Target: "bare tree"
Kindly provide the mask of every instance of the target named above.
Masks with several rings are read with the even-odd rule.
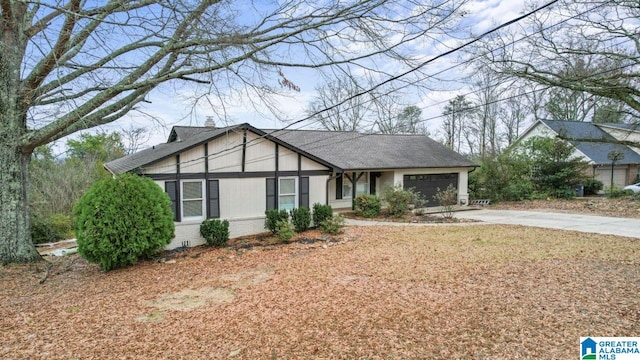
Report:
[[[142,127],[136,127],[131,125],[127,128],[123,128],[121,131],[121,135],[122,139],[125,144],[125,150],[126,154],[131,154],[136,152],[150,139],[151,135],[150,131],[146,128]]]
[[[506,102],[504,109],[500,114],[500,120],[505,130],[505,138],[508,147],[520,136],[520,131],[527,120],[528,108],[526,104],[522,100],[526,98],[522,95],[522,90],[516,90],[516,96],[509,98]]]
[[[372,95],[373,103],[372,115],[375,119],[374,124],[375,126],[374,131],[382,134],[397,134],[402,133],[402,129],[398,121],[398,115],[402,106],[400,102],[400,97],[397,93],[386,91],[382,91],[382,94]]]
[[[476,123],[474,132],[478,138],[479,149],[477,153],[483,158],[488,153],[492,156],[496,154],[500,147],[499,140],[498,118],[501,111],[502,112],[500,98],[501,90],[501,82],[498,75],[486,69],[480,69],[477,73],[476,80],[472,88],[475,94],[477,107],[475,114]]]
[[[444,142],[447,147],[459,152],[461,148],[463,129],[468,128],[468,121],[474,112],[473,103],[465,98],[463,95],[458,95],[445,106],[443,114],[444,119],[442,124],[445,138]]]
[[[526,35],[521,41],[510,41],[513,37],[509,35],[494,38],[487,44],[487,48],[501,50],[487,53],[487,64],[500,73],[517,77],[546,86],[566,89],[572,97],[577,93],[588,94],[586,101],[591,96],[609,99],[623,103],[634,112],[640,112],[640,93],[639,84],[640,48],[638,41],[639,26],[637,20],[640,15],[640,6],[637,1],[617,0],[563,0],[556,6],[535,14],[527,25],[522,26]],[[584,71],[577,71],[580,66]]]
[[[284,75],[289,68],[315,69],[360,67],[370,70],[383,60],[413,60],[402,57],[413,44],[445,36],[460,18],[456,16],[465,0],[430,3],[407,0],[329,0],[310,3],[300,0],[280,2],[246,2],[241,6],[229,0],[122,0],[100,1],[64,0],[36,1],[2,0],[0,7],[0,262],[21,262],[39,260],[31,241],[27,191],[29,185],[28,164],[32,151],[37,147],[81,130],[112,122],[143,105],[152,90],[168,82],[191,84],[195,99],[218,99],[222,105],[228,96],[249,98],[276,111],[271,95],[300,88]],[[397,64],[406,68],[411,61]]]
[[[356,95],[365,90],[359,85],[355,78],[347,75],[327,81],[321,86],[317,88],[317,94],[314,100],[308,106],[307,113],[326,129],[333,131],[357,131],[363,129],[365,119],[368,113],[370,104],[365,97]]]

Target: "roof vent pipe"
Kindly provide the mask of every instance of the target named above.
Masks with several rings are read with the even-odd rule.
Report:
[[[206,127],[215,127],[215,123],[214,118],[213,116],[207,116],[204,125]]]

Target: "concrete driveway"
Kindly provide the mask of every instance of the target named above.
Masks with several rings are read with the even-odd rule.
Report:
[[[610,234],[629,237],[640,238],[640,219],[607,217],[599,216],[559,213],[527,211],[503,210],[488,210],[482,209],[457,212],[455,216],[459,218],[464,218],[478,220],[486,223],[519,225],[568,230],[592,233]]]
[[[568,230],[591,233],[609,234],[636,238],[640,238],[640,219],[597,216],[561,213],[509,210],[469,210],[456,212],[454,217],[472,219],[480,221],[482,223],[468,223],[450,224],[386,222],[350,219],[346,219],[346,225],[365,226],[377,225],[386,226],[465,226],[483,224],[499,224],[518,225]]]

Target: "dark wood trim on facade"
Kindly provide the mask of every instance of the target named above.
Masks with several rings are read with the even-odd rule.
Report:
[[[242,172],[204,173],[185,173],[180,175],[180,179],[187,179],[191,180],[198,179],[222,179],[245,178],[263,178],[276,177],[276,171],[264,171],[262,172]],[[305,171],[278,171],[277,176],[280,177],[307,176],[318,176],[329,175],[332,173],[328,170],[307,170]],[[146,174],[142,175],[155,180],[177,180],[177,174]]]
[[[176,156],[176,170],[175,179],[177,183],[177,187],[176,191],[178,200],[176,204],[176,219],[177,223],[182,221],[181,216],[181,201],[182,197],[181,192],[181,179],[182,179],[180,171],[180,156],[178,153]]]
[[[279,145],[277,142],[273,142],[275,143],[275,209],[279,209],[279,180],[278,180],[281,174],[279,172]]]
[[[209,171],[208,147],[208,143],[204,143],[204,163],[205,173],[208,173]]]
[[[242,156],[241,169],[241,172],[245,172],[246,164],[246,153],[247,135],[247,131],[245,128],[243,131]]]

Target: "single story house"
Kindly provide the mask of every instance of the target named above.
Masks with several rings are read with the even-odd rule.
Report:
[[[204,243],[199,234],[199,224],[209,217],[229,220],[231,237],[264,232],[265,209],[292,209],[299,206],[311,207],[315,203],[329,204],[335,209],[352,207],[352,199],[361,194],[381,194],[384,187],[397,185],[416,188],[433,204],[432,198],[438,187],[444,190],[450,183],[458,190],[459,204],[468,204],[468,171],[476,165],[469,160],[426,136],[418,135],[389,135],[310,130],[262,130],[245,123],[226,127],[173,127],[167,142],[107,163],[104,167],[113,174],[132,172],[149,177],[165,190],[172,202],[176,225],[176,237],[168,247],[193,246]]]
[[[604,186],[609,186],[611,182],[611,171],[612,161],[608,158],[608,154],[615,150],[624,156],[615,162],[613,172],[613,182],[616,187],[621,188],[636,181],[640,175],[640,148],[634,145],[640,144],[640,130],[637,126],[626,124],[578,122],[568,121],[538,120],[518,138],[517,143],[535,136],[550,137],[558,137],[571,143],[575,149],[574,156],[584,158],[590,165],[588,175],[603,182]]]

